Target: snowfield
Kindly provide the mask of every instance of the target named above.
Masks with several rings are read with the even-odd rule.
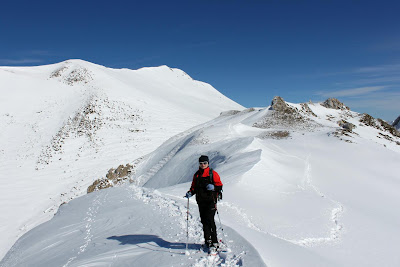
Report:
[[[88,186],[96,180],[105,176],[109,169],[124,165],[151,152],[169,138],[196,125],[217,117],[223,111],[233,109],[243,109],[243,107],[227,98],[208,84],[194,80],[183,71],[165,66],[135,70],[121,69],[111,69],[80,60],[70,60],[56,64],[34,67],[0,67],[0,155],[0,222],[0,257],[1,259],[19,237],[34,227],[52,218],[60,205],[86,193]],[[206,94],[207,96],[207,109],[203,108]]]
[[[110,153],[108,159],[102,158],[103,165],[110,160],[114,165],[131,163],[134,167],[127,182],[117,187],[101,190],[76,198],[61,206],[54,218],[34,228],[19,238],[0,263],[1,266],[400,266],[400,256],[398,252],[400,216],[396,208],[400,200],[400,179],[397,170],[400,159],[400,140],[398,132],[393,132],[380,122],[342,107],[338,109],[327,108],[318,103],[298,104],[286,103],[276,98],[270,107],[233,110],[224,112],[218,117],[179,131],[147,153],[139,154],[132,148],[126,149],[126,156],[118,157],[118,152]],[[202,242],[202,231],[195,198],[189,200],[190,217],[187,222],[187,201],[184,196],[198,167],[198,159],[201,154],[209,155],[211,167],[219,173],[224,184],[223,200],[218,203],[219,214],[216,218],[218,236],[226,245],[226,251],[212,259],[199,249]],[[116,137],[118,132],[108,131],[108,139],[104,136],[103,142]],[[186,230],[189,222],[189,244],[186,252]],[[84,172],[88,166],[77,166]],[[39,168],[38,174],[48,175]],[[158,125],[168,128],[165,122]],[[65,156],[74,154],[65,152]]]

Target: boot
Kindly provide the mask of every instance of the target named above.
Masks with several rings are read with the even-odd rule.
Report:
[[[209,249],[209,250],[208,254],[210,255],[214,255],[213,256],[217,254],[217,248],[213,246],[212,245]]]

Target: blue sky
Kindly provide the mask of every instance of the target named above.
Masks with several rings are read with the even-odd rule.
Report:
[[[329,97],[336,97],[356,111],[363,112],[388,120],[394,120],[400,113],[400,6],[399,1],[373,1],[357,0],[338,1],[240,0],[132,1],[11,1],[3,2],[0,9],[0,65],[15,66],[30,66],[54,63],[73,58],[77,58],[114,68],[135,68],[164,65],[182,69],[195,79],[209,83],[228,97],[247,107],[259,107],[268,106],[275,95],[280,95],[288,102],[322,101]]]

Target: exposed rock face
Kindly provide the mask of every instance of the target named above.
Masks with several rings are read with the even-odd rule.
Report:
[[[230,116],[238,114],[242,114],[249,113],[257,110],[254,108],[248,108],[240,111],[238,110],[232,110],[224,111],[220,113],[220,116]]]
[[[220,116],[230,116],[235,115],[241,112],[238,110],[230,110],[228,111],[224,111],[220,113]]]
[[[55,159],[60,158],[64,152],[64,145],[70,138],[82,138],[83,143],[95,151],[103,140],[98,134],[100,129],[104,129],[117,127],[121,127],[120,121],[136,127],[140,127],[143,121],[142,110],[135,109],[121,101],[110,100],[108,97],[91,95],[87,100],[82,107],[77,110],[74,116],[68,119],[53,138],[50,145],[44,146],[41,153],[38,157],[36,165],[36,169],[42,169],[52,163]],[[131,127],[128,131],[136,133],[143,131]]]
[[[393,122],[392,126],[398,130],[400,129],[400,116],[398,116],[398,118]]]
[[[88,193],[99,190],[115,186],[127,180],[129,175],[130,175],[133,168],[133,166],[129,164],[125,165],[127,166],[121,165],[116,169],[113,169],[113,168],[109,170],[105,178],[100,179],[96,180],[93,184],[88,187],[87,192]]]
[[[367,126],[377,127],[376,126],[375,118],[374,118],[370,115],[366,113],[364,113],[359,121],[363,123]]]
[[[255,108],[248,108],[246,109],[241,111],[240,113],[245,114],[243,113],[248,113],[252,112],[256,110]]]
[[[344,120],[342,120],[338,122],[338,125],[343,128],[343,129],[347,131],[352,132],[354,128],[355,128],[357,127],[353,124]]]
[[[315,117],[317,117],[317,116],[310,108],[307,103],[302,103],[299,105],[301,105],[303,112],[307,113]],[[311,104],[312,104],[311,100],[310,103]]]
[[[263,133],[258,136],[257,137],[261,139],[286,139],[290,137],[290,132],[288,131],[271,131]]]
[[[379,123],[382,130],[383,128],[383,130],[388,132],[394,136],[399,137],[400,137],[400,132],[394,127],[385,121],[381,119],[378,118],[377,120]]]
[[[327,108],[334,109],[347,110],[351,110],[336,98],[329,98],[323,103],[321,105]]]
[[[93,73],[87,69],[83,67],[79,66],[73,66],[70,61],[66,61],[64,66],[56,70],[50,74],[50,78],[60,80],[60,81],[69,85],[72,86],[78,83],[81,83],[86,84],[94,80],[93,77]]]
[[[283,98],[279,96],[275,96],[272,101],[271,104],[270,110],[274,110],[283,113],[291,113],[291,109],[283,99]]]
[[[396,128],[385,121],[381,119],[376,119],[370,115],[365,113],[364,113],[360,119],[359,121],[365,125],[368,126],[373,127],[377,129],[390,134],[390,135],[383,133],[379,133],[379,138],[384,138],[390,141],[396,142],[400,146],[400,142],[396,140],[396,138],[400,138],[400,133]]]
[[[287,104],[282,97],[277,96],[273,98],[270,109],[269,108],[270,112],[260,120],[253,124],[253,127],[261,128],[265,129],[274,127],[275,128],[292,128],[308,130],[312,130],[319,126],[316,122],[308,118],[308,112],[305,110],[300,110]],[[311,112],[312,113],[311,109],[309,109]]]

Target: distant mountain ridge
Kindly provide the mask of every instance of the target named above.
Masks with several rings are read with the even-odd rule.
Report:
[[[392,126],[396,128],[398,131],[400,128],[400,116],[398,117],[397,118],[397,119],[393,121]]]

